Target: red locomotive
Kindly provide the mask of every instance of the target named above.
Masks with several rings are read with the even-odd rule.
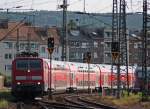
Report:
[[[33,96],[37,96],[45,93],[50,87],[50,80],[51,82],[51,87],[53,91],[64,90],[68,91],[71,90],[81,90],[90,88],[91,89],[98,89],[104,87],[111,87],[111,83],[113,83],[113,88],[116,88],[116,82],[115,84],[116,78],[116,69],[112,70],[114,71],[112,73],[111,66],[112,65],[98,64],[89,64],[89,67],[87,64],[83,63],[70,62],[56,61],[52,60],[51,77],[50,79],[50,63],[49,59],[46,59],[34,57],[17,57],[12,63],[12,95],[17,96],[29,94]],[[130,70],[130,66],[129,68],[129,79],[130,87],[133,87],[134,83],[134,69]],[[122,67],[121,76],[121,80],[125,83],[126,79],[125,70],[124,72],[125,67]]]

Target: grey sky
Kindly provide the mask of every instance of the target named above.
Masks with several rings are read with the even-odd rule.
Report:
[[[0,0],[0,8],[11,8],[17,6],[23,6],[22,9],[29,9],[31,8],[39,10],[61,10],[57,8],[58,6],[58,5],[62,4],[62,1],[64,0]],[[111,12],[112,10],[112,1],[114,0],[86,0],[84,1],[86,1],[86,12],[96,12],[96,13]],[[131,12],[141,11],[142,9],[142,1],[144,0],[125,0],[127,1],[127,11],[129,12],[133,11]],[[69,7],[68,8],[69,11],[83,11],[83,2],[84,0],[73,0],[68,0]],[[132,9],[131,6],[131,1],[132,1]]]

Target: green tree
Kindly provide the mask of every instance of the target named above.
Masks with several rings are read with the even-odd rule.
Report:
[[[71,20],[70,20],[68,24],[68,30],[73,30],[77,29],[77,25],[75,21]]]

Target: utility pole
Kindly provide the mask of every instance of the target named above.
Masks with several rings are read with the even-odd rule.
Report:
[[[115,65],[117,68],[117,98],[120,98],[120,45],[118,31],[118,23],[119,25],[118,18],[118,5],[117,0],[113,0],[113,5],[112,20],[112,42],[111,46],[112,58],[112,72],[110,73],[113,73],[113,66]],[[112,83],[110,84],[112,85]],[[110,87],[112,88],[112,86]],[[112,74],[111,75],[112,77]]]
[[[68,41],[67,28],[67,8],[68,4],[67,6],[67,0],[63,0],[63,5],[59,6],[62,8],[63,8],[63,24],[62,31],[63,35],[62,33],[63,38],[62,47],[62,61],[67,61],[69,59],[68,52],[69,54],[68,49],[69,51],[68,46]]]
[[[120,88],[121,83],[120,76],[120,64],[126,66],[127,78],[128,96],[129,94],[129,88],[128,71],[128,48],[126,29],[126,4],[125,0],[121,0],[119,1],[120,3],[118,8],[118,0],[113,0],[113,6],[112,23],[112,73],[113,71],[113,65],[116,65],[117,69],[117,98],[120,98],[120,94],[121,86]],[[111,89],[112,87],[112,82],[111,84]],[[119,12],[118,10],[119,8]]]
[[[142,75],[145,77],[142,77],[143,81],[144,81],[142,93],[142,100],[147,100],[148,98],[147,99],[148,95],[147,97],[148,91],[148,79],[147,75],[148,77],[147,72],[147,58],[148,60],[147,55],[148,51],[147,53],[148,40],[147,42],[148,38],[147,39],[148,35],[148,31],[150,30],[149,25],[150,27],[150,15],[148,15],[148,9],[150,10],[148,6],[148,4],[147,0],[143,0],[143,30],[142,45],[143,50],[142,57]]]
[[[120,0],[120,5],[119,20],[119,38],[120,42],[119,40],[120,44],[120,57],[121,55],[120,60],[120,64],[126,66],[126,81],[127,87],[128,97],[129,95],[129,83],[128,68],[128,43],[127,39],[126,26],[126,1],[124,0]]]
[[[118,7],[117,0],[113,0],[113,6],[112,19],[112,39],[111,50],[113,47],[112,46],[114,42],[116,42],[118,39]],[[111,72],[111,92],[113,87],[112,84],[113,84],[112,81],[113,69],[115,62],[115,58],[114,60],[112,55],[112,61],[111,65],[112,63]]]

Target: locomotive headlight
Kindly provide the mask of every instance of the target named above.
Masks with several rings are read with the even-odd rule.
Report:
[[[18,82],[17,81],[17,85],[20,85],[22,83]]]
[[[38,85],[40,85],[40,82],[38,82]]]

